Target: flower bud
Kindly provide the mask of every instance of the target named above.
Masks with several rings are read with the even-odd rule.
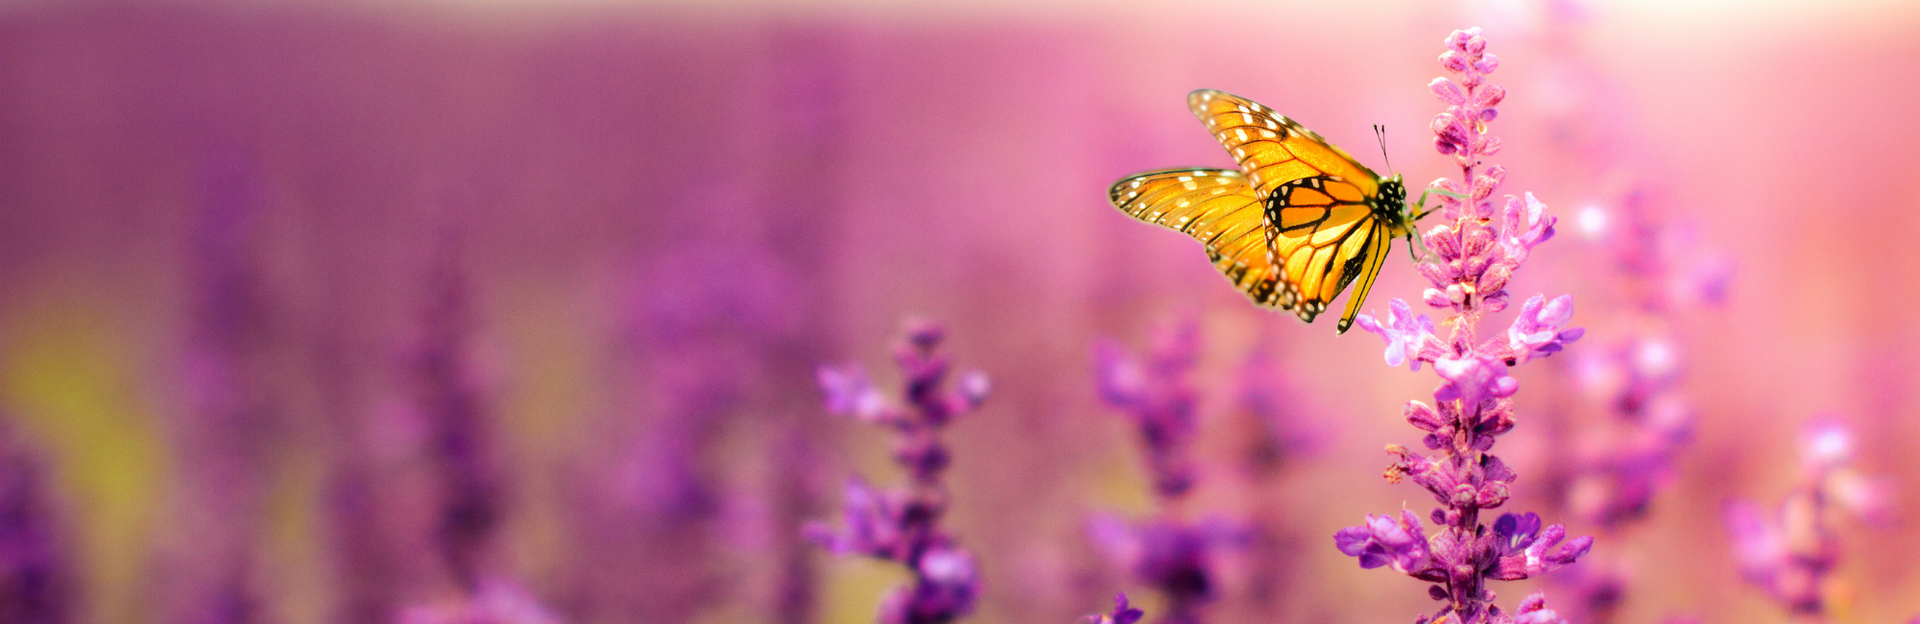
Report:
[[[1506,95],[1504,88],[1497,85],[1490,85],[1476,93],[1474,100],[1476,106],[1488,108],[1494,107],[1500,104]]]
[[[1481,59],[1473,64],[1475,69],[1482,74],[1492,73],[1499,67],[1500,63],[1499,57],[1493,54],[1484,54]]]
[[[1428,87],[1436,97],[1447,104],[1460,105],[1467,102],[1467,94],[1455,82],[1443,77],[1435,78]]]

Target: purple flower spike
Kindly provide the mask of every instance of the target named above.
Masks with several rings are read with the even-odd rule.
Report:
[[[1112,339],[1102,340],[1095,348],[1094,367],[1101,397],[1108,405],[1124,412],[1138,429],[1148,455],[1147,462],[1158,493],[1164,498],[1179,497],[1190,490],[1196,476],[1187,452],[1198,425],[1198,393],[1189,378],[1198,363],[1199,326],[1192,318],[1154,328],[1150,351],[1143,357],[1134,357]]]
[[[1571,295],[1562,295],[1549,302],[1545,301],[1543,295],[1535,295],[1525,302],[1518,316],[1508,331],[1508,346],[1513,352],[1517,362],[1524,362],[1535,357],[1545,357],[1563,349],[1565,345],[1576,341],[1585,334],[1584,328],[1563,328],[1573,315],[1573,300]]]
[[[1098,342],[1093,359],[1100,395],[1106,404],[1122,412],[1137,431],[1161,515],[1132,523],[1108,513],[1095,514],[1086,521],[1086,536],[1106,559],[1137,582],[1154,588],[1164,599],[1157,621],[1161,624],[1203,624],[1206,605],[1217,596],[1218,578],[1213,563],[1216,552],[1247,549],[1253,540],[1246,523],[1211,517],[1196,523],[1176,511],[1193,491],[1198,474],[1190,455],[1199,419],[1199,392],[1190,378],[1200,362],[1200,327],[1191,316],[1153,327],[1146,352],[1132,355],[1111,338]],[[1263,351],[1257,349],[1241,375],[1251,389],[1244,392],[1241,402],[1258,416],[1275,417],[1276,406],[1268,392],[1272,378]],[[1107,621],[1131,622],[1139,618],[1138,612],[1124,617],[1124,604]],[[1283,422],[1268,421],[1279,429]],[[1292,440],[1289,434],[1275,436]]]
[[[1409,510],[1403,510],[1402,518],[1397,520],[1389,515],[1367,515],[1365,524],[1341,529],[1334,536],[1336,546],[1342,553],[1358,558],[1362,569],[1370,569],[1390,565],[1397,571],[1409,574],[1416,573],[1426,568],[1428,558],[1427,541],[1420,519]]]
[[[1417,372],[1420,368],[1422,350],[1430,340],[1435,340],[1433,323],[1430,317],[1423,314],[1415,317],[1406,301],[1396,298],[1390,301],[1388,321],[1384,326],[1371,315],[1360,315],[1356,322],[1361,329],[1376,334],[1386,341],[1385,360],[1389,366],[1397,366],[1404,362],[1410,362],[1410,370]]]
[[[1418,515],[1405,509],[1399,517],[1369,515],[1365,524],[1336,532],[1335,546],[1367,568],[1389,567],[1428,584],[1428,596],[1447,603],[1440,611],[1421,617],[1415,624],[1566,624],[1537,594],[1510,614],[1495,606],[1487,581],[1528,579],[1574,563],[1592,547],[1591,536],[1568,540],[1563,524],[1545,525],[1535,513],[1505,513],[1488,526],[1480,518],[1510,502],[1517,473],[1491,451],[1499,437],[1517,425],[1511,397],[1520,389],[1509,368],[1558,351],[1583,336],[1582,329],[1564,327],[1572,318],[1572,297],[1531,297],[1505,335],[1482,341],[1475,331],[1484,314],[1503,310],[1511,299],[1505,287],[1535,247],[1552,237],[1555,220],[1532,194],[1508,198],[1503,220],[1491,199],[1507,177],[1506,168],[1485,161],[1500,150],[1500,142],[1487,131],[1508,93],[1485,78],[1500,65],[1477,27],[1450,34],[1440,63],[1455,76],[1433,80],[1428,89],[1448,107],[1432,119],[1436,148],[1460,166],[1460,176],[1433,181],[1428,187],[1448,192],[1440,199],[1442,220],[1423,234],[1432,254],[1417,267],[1432,286],[1423,290],[1423,302],[1449,312],[1446,337],[1436,335],[1434,319],[1414,315],[1404,300],[1393,299],[1387,320],[1362,315],[1360,325],[1387,341],[1385,358],[1389,365],[1430,363],[1443,382],[1434,390],[1435,403],[1407,402],[1403,419],[1426,433],[1421,440],[1431,456],[1394,444],[1385,449],[1396,458],[1383,475],[1391,482],[1409,480],[1427,490],[1438,504],[1428,516],[1436,532],[1429,538]]]
[[[911,478],[908,488],[878,492],[857,478],[850,479],[844,491],[843,530],[838,532],[818,523],[804,528],[806,537],[840,555],[856,554],[899,563],[915,574],[913,582],[895,589],[881,603],[879,618],[882,624],[946,624],[971,613],[980,589],[976,560],[940,525],[948,502],[943,475],[951,457],[939,434],[956,417],[981,405],[990,389],[983,373],[965,373],[951,392],[941,389],[950,369],[948,359],[938,351],[945,331],[936,323],[916,322],[908,324],[905,338],[895,347],[894,357],[905,378],[904,399],[908,409],[883,399],[858,366],[819,368],[818,377],[829,413],[853,415],[894,429],[899,435],[893,458],[909,470]]]

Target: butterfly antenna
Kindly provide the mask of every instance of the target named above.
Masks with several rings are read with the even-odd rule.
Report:
[[[1376,124],[1373,127],[1383,155],[1383,160],[1386,164],[1390,174],[1393,173],[1384,136],[1385,132],[1384,125]]]

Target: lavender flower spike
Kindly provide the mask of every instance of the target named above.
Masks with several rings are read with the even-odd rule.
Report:
[[[1484,164],[1501,146],[1486,130],[1506,92],[1484,81],[1499,65],[1478,28],[1453,32],[1440,62],[1457,78],[1434,80],[1429,89],[1450,107],[1433,120],[1436,149],[1461,166],[1461,181],[1437,180],[1432,186],[1450,191],[1440,212],[1450,222],[1437,225],[1425,236],[1435,254],[1418,268],[1431,284],[1422,297],[1431,306],[1452,311],[1446,338],[1433,335],[1434,324],[1424,316],[1416,319],[1405,302],[1394,300],[1387,325],[1363,316],[1361,326],[1388,340],[1388,364],[1430,362],[1443,383],[1433,392],[1434,405],[1410,400],[1402,416],[1425,433],[1423,443],[1437,454],[1430,457],[1394,444],[1386,450],[1398,458],[1385,473],[1390,482],[1407,479],[1427,490],[1438,504],[1427,517],[1437,527],[1430,537],[1415,512],[1404,509],[1400,516],[1368,515],[1364,524],[1343,529],[1334,534],[1335,547],[1367,569],[1385,567],[1429,584],[1428,595],[1446,604],[1437,612],[1419,617],[1415,624],[1565,624],[1539,594],[1529,597],[1511,614],[1495,606],[1487,582],[1532,578],[1575,562],[1592,548],[1591,536],[1568,540],[1563,525],[1544,526],[1536,513],[1504,513],[1488,528],[1480,513],[1505,505],[1517,474],[1491,452],[1498,437],[1516,426],[1511,398],[1520,388],[1508,369],[1540,355],[1556,352],[1583,334],[1579,329],[1561,329],[1571,318],[1572,298],[1531,298],[1506,336],[1481,342],[1475,328],[1482,314],[1503,310],[1509,297],[1504,287],[1535,246],[1551,238],[1554,220],[1537,199],[1509,200],[1504,228],[1495,229],[1490,197],[1506,176],[1503,167]]]

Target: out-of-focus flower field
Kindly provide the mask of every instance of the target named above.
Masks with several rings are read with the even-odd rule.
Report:
[[[1920,253],[1920,8],[1909,3],[1523,0],[1141,4],[463,3],[46,1],[0,5],[0,622],[249,623],[491,622],[848,624],[873,621],[912,574],[881,558],[932,547],[967,623],[1072,622],[1125,592],[1150,622],[1410,622],[1437,607],[1420,583],[1362,567],[1347,554],[1435,505],[1419,487],[1385,481],[1386,445],[1422,446],[1404,404],[1434,395],[1435,377],[1406,371],[1418,326],[1389,323],[1392,298],[1439,317],[1399,240],[1365,304],[1402,358],[1366,330],[1334,335],[1342,298],[1315,324],[1256,308],[1219,277],[1191,238],[1129,218],[1108,203],[1108,185],[1142,170],[1233,163],[1185,107],[1190,90],[1216,88],[1266,103],[1418,192],[1460,168],[1434,149],[1436,59],[1452,31],[1478,25],[1498,54],[1500,195],[1531,192],[1559,222],[1506,287],[1513,302],[1481,331],[1535,350],[1572,325],[1586,332],[1550,357],[1524,349],[1501,458],[1515,473],[1503,536],[1555,524],[1596,541],[1581,564],[1496,588],[1508,609],[1537,590],[1572,624],[1771,621],[1897,622],[1920,614],[1916,501],[1920,493]],[[897,503],[943,534],[877,535]],[[939,374],[953,364],[939,395],[900,396]],[[912,482],[912,498],[876,493]]]

